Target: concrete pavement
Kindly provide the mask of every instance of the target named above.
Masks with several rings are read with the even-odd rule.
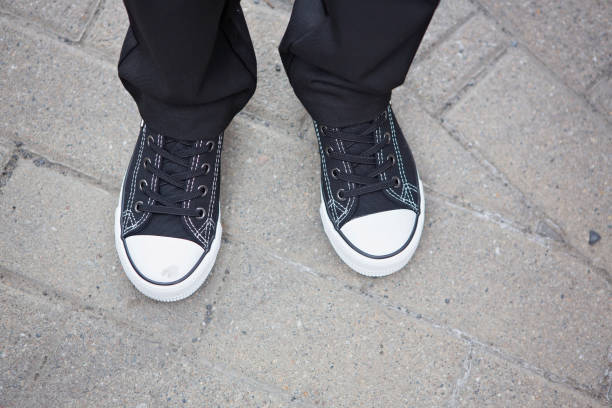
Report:
[[[257,53],[259,80],[256,95],[228,129],[223,155],[222,204],[224,236],[217,264],[204,286],[187,300],[173,304],[158,304],[137,293],[123,274],[114,250],[112,219],[121,180],[136,139],[140,117],[116,76],[115,63],[128,22],[120,0],[43,1],[15,2],[0,0],[0,331],[0,407],[176,407],[603,407],[612,404],[612,63],[612,7],[603,1],[537,1],[442,0],[405,84],[394,92],[393,104],[415,156],[426,190],[427,220],[419,250],[406,269],[380,280],[359,276],[341,263],[326,239],[318,218],[319,166],[311,121],[288,85],[276,49],[289,17],[289,0],[242,1]],[[596,231],[602,239],[589,245],[589,231]]]

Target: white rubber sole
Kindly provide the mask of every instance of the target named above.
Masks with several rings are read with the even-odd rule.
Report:
[[[127,255],[121,236],[120,218],[121,210],[121,196],[120,194],[119,203],[115,211],[115,221],[114,225],[115,245],[122,266],[126,275],[136,289],[146,296],[157,301],[170,302],[181,300],[190,296],[203,284],[210,273],[215,263],[220,247],[222,231],[222,227],[220,222],[217,223],[215,236],[211,244],[209,251],[204,257],[196,269],[184,280],[178,283],[171,285],[158,285],[150,283],[141,277],[134,269]]]
[[[425,203],[421,181],[419,179],[419,192],[421,200],[420,208],[421,212],[418,218],[416,229],[411,241],[402,251],[390,257],[384,258],[370,258],[354,250],[342,237],[336,230],[328,216],[325,205],[322,198],[320,209],[320,216],[323,224],[324,230],[332,246],[340,258],[352,269],[362,275],[373,277],[380,277],[389,275],[403,268],[410,260],[414,254],[418,246],[423,229],[425,213]]]

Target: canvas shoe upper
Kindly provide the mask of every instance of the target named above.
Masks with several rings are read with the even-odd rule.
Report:
[[[223,134],[212,140],[182,141],[165,136],[151,129],[143,121],[133,155],[123,181],[119,205],[116,212],[115,229],[116,246],[124,269],[132,282],[144,294],[155,299],[165,301],[179,300],[190,295],[204,282],[214,263],[220,244],[221,229],[219,207],[220,162]]]
[[[372,121],[342,128],[333,128],[314,122],[321,159],[321,216],[326,233],[336,251],[347,264],[358,272],[371,276],[383,276],[402,268],[414,253],[422,231],[424,211],[423,192],[413,157],[390,106]]]

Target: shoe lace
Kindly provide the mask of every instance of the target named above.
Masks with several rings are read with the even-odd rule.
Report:
[[[327,139],[325,154],[330,158],[349,163],[352,172],[348,173],[338,168],[332,168],[331,177],[357,185],[358,187],[346,191],[342,189],[338,190],[337,195],[341,201],[353,196],[358,196],[386,189],[392,187],[396,188],[400,186],[399,178],[395,177],[387,179],[379,176],[395,165],[396,160],[394,154],[389,154],[384,162],[378,163],[377,157],[378,152],[391,142],[391,134],[387,131],[381,141],[376,141],[376,133],[383,119],[379,117],[370,123],[355,127],[335,128],[321,127],[321,131]],[[331,142],[335,139],[347,143],[341,151],[333,148]]]
[[[198,141],[194,142],[188,141],[183,141],[167,137],[163,146],[156,145],[152,136],[148,136],[147,141],[151,149],[161,157],[157,166],[149,158],[145,158],[143,165],[148,172],[158,177],[159,187],[155,191],[147,183],[145,179],[140,180],[139,188],[152,200],[152,204],[139,202],[137,207],[139,211],[180,216],[196,217],[200,219],[205,218],[206,210],[200,207],[196,208],[185,208],[184,202],[207,195],[208,190],[207,186],[201,185],[188,192],[188,180],[210,173],[211,168],[210,164],[206,162],[193,168],[193,158],[198,155],[212,152],[216,143],[212,141]]]

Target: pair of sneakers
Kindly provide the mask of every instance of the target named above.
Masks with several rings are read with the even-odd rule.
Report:
[[[115,217],[115,241],[120,260],[127,276],[137,289],[148,297],[161,301],[175,301],[188,297],[202,285],[212,269],[221,244],[220,170],[223,133],[212,139],[205,138],[197,141],[182,141],[162,135],[142,122],[136,146],[124,178]],[[386,276],[404,267],[413,255],[420,239],[424,220],[424,204],[422,187],[412,155],[390,105],[373,120],[352,126],[337,128],[314,122],[321,162],[321,199],[320,214],[324,230],[332,246],[343,261],[358,273],[369,276]]]

